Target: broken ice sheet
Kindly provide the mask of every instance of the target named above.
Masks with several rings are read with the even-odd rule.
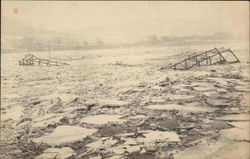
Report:
[[[249,125],[250,123],[247,121],[243,121],[245,122],[233,122],[229,124],[235,126],[234,128],[226,129],[225,129],[220,132],[221,134],[221,136],[220,137],[224,139],[230,140],[243,141],[250,141],[250,136]]]
[[[81,122],[93,124],[99,125],[106,124],[110,122],[121,123],[125,121],[125,120],[119,118],[123,117],[119,115],[95,115],[93,116],[89,116],[82,119]]]
[[[141,146],[132,146],[126,145],[125,148],[126,148],[126,152],[131,153],[139,152],[141,150],[140,147]]]
[[[135,144],[135,146],[125,145],[120,145],[116,147],[113,147],[107,150],[115,154],[116,155],[121,155],[126,153],[130,153],[128,154],[138,152],[142,149],[141,148],[140,146],[136,146]]]
[[[197,106],[189,106],[191,105],[186,106],[174,104],[168,104],[164,105],[152,105],[146,106],[147,109],[158,110],[176,110],[184,112],[211,112],[215,110],[212,108]]]
[[[47,114],[42,117],[36,118],[38,119],[33,120],[32,124],[31,129],[42,128],[44,128],[51,124],[55,124],[61,122],[59,121],[63,118],[63,114],[61,113],[57,114],[53,113],[49,114]]]
[[[99,149],[111,147],[117,143],[119,141],[112,138],[102,138],[98,140],[88,144],[85,146],[95,151]]]
[[[228,99],[218,98],[218,97],[217,95],[217,99],[215,99],[211,97],[212,98],[207,98],[207,103],[210,105],[218,107],[223,106],[221,107],[226,106],[230,105],[228,103],[231,101]]]
[[[133,138],[125,138],[122,140],[125,140],[125,143],[123,144],[128,145],[137,145],[137,143],[135,139]]]
[[[171,100],[185,100],[190,99],[196,97],[192,95],[183,95],[173,94],[169,94],[165,96],[167,97],[165,98],[169,98]]]
[[[1,111],[1,119],[2,121],[10,119],[16,120],[18,121],[21,117],[23,114],[23,110],[25,109],[21,106],[16,106],[14,107],[13,107],[10,109],[3,111]]]
[[[125,152],[125,150],[123,146],[119,145],[119,146],[109,148],[109,151],[117,155],[123,155]]]
[[[228,80],[223,78],[222,78],[211,77],[207,78],[207,80],[212,81],[214,81],[210,83],[216,83],[220,85],[221,86],[227,86],[228,84]]]
[[[193,82],[192,84],[191,82],[190,88],[191,86],[194,90],[199,91],[203,91],[201,92],[205,91],[209,91],[214,90],[215,87],[213,87],[215,86],[209,83],[203,82]]]
[[[21,98],[21,96],[17,94],[13,93],[15,94],[11,94],[5,93],[3,94],[1,94],[1,98],[3,99],[7,98],[5,99],[16,99]]]
[[[245,159],[249,158],[249,143],[243,142],[230,142],[224,141],[226,142],[218,141],[208,141],[210,142],[205,142],[201,144],[196,145],[185,149],[185,150],[178,153],[174,155],[174,158],[177,159],[235,159],[240,157],[241,159]],[[239,154],[240,152],[240,156]]]
[[[57,93],[58,92],[44,96],[40,97],[41,100],[49,100],[58,98],[58,97],[62,100],[63,104],[67,104],[66,103],[71,101],[76,98],[76,96],[71,94]]]
[[[249,88],[250,90],[249,85],[238,85],[240,86],[236,86],[235,89],[238,91],[249,92]]]
[[[65,147],[61,148],[50,148],[46,150],[40,155],[34,158],[37,159],[66,159],[76,154],[70,147]]]
[[[220,118],[221,120],[228,121],[249,121],[250,119],[250,118],[249,114],[236,114],[234,115],[227,115]]]
[[[38,138],[33,139],[33,142],[40,143],[46,143],[50,145],[59,145],[71,143],[81,140],[91,135],[97,131],[96,129],[88,129],[76,126],[58,126],[53,132],[47,135],[42,136]]]
[[[105,107],[117,107],[128,106],[128,103],[127,102],[114,99],[98,99],[97,101],[98,105]]]
[[[177,143],[181,141],[179,137],[175,132],[171,131],[163,131],[165,132],[159,131],[145,131],[147,132],[143,133],[143,136],[145,136],[145,138],[137,138],[137,141],[141,143],[146,143],[163,142],[175,142]]]
[[[147,117],[144,115],[138,115],[134,116],[128,117],[128,119],[142,119]]]

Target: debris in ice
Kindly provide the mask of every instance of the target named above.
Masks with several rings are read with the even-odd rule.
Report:
[[[29,66],[36,65],[34,64],[40,65],[44,64],[48,66],[58,66],[69,65],[69,64],[61,62],[53,61],[46,59],[42,59],[35,56],[31,54],[26,54],[24,58],[23,58],[19,61],[19,65],[23,66],[26,65],[24,66]]]
[[[209,66],[217,64],[233,63],[237,63],[241,62],[239,60],[231,49],[226,49],[220,50],[222,49],[213,48],[213,49],[203,52],[199,54],[194,55],[183,60],[182,61],[168,67],[167,67],[168,69],[181,70],[188,70],[194,67]],[[230,55],[235,58],[233,58],[233,59],[226,57],[229,55]],[[219,61],[218,59],[215,59],[219,57]]]

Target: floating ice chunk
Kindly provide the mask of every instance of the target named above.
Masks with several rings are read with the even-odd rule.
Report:
[[[117,107],[128,106],[128,103],[127,102],[114,99],[99,99],[97,102],[98,104],[104,107]]]
[[[123,116],[117,115],[97,115],[93,116],[89,116],[82,119],[81,121],[85,123],[97,124],[98,125],[106,124],[110,122],[115,122],[120,123],[124,121],[123,119],[119,119]]]
[[[209,142],[204,142],[204,143],[189,147],[182,151],[174,155],[174,158],[177,159],[231,159],[240,158],[244,159],[249,158],[249,143],[245,142],[241,142],[223,141],[215,141],[217,142],[207,141]]]
[[[128,117],[128,119],[141,119],[145,118],[145,115],[138,115],[134,116]]]
[[[172,100],[184,100],[193,98],[196,96],[190,95],[180,95],[174,94],[170,94],[165,96],[167,97],[165,98],[168,98]]]
[[[146,137],[144,138],[137,138],[137,141],[141,143],[146,143],[163,142],[180,142],[180,138],[179,137],[175,132],[169,131],[163,131],[165,132],[159,131],[148,131],[143,134]]]
[[[86,147],[93,149],[95,151],[98,149],[103,148],[103,144],[101,140],[97,140],[97,141],[87,144]]]
[[[34,139],[33,140],[34,142],[39,143],[46,143],[50,145],[58,145],[72,143],[77,141],[83,139],[88,136],[91,135],[97,131],[96,129],[88,129],[76,126],[58,126],[53,132],[47,135]]]
[[[128,153],[132,153],[139,152],[141,150],[139,146],[130,146],[126,145],[126,150]]]
[[[126,138],[128,139],[122,139],[125,140],[125,143],[123,144],[128,145],[137,145],[137,141],[135,139],[131,138]]]
[[[177,110],[185,112],[210,112],[214,110],[214,109],[206,107],[192,106],[186,106],[174,104],[169,104],[165,105],[150,105],[146,107],[147,109],[160,110]]]
[[[33,129],[38,128],[42,128],[46,127],[51,124],[52,125],[60,122],[60,121],[63,117],[63,115],[61,114],[57,114],[53,113],[51,114],[47,114],[42,117],[40,117],[36,119],[32,122],[32,129],[35,128]]]
[[[5,94],[1,94],[1,98],[4,99],[16,99],[21,98],[21,96],[17,94],[13,94],[3,93]]]
[[[117,155],[121,155],[125,153],[125,148],[124,147],[120,145],[120,146],[110,148],[109,151]]]
[[[21,106],[14,106],[16,107],[12,107],[12,108],[5,111],[2,111],[1,114],[1,120],[4,120],[2,121],[10,119],[16,120],[19,120],[23,114],[23,112],[24,108]]]
[[[249,122],[247,121],[243,122],[237,122],[229,123],[232,125],[237,127],[233,128],[227,129],[221,131],[221,135],[220,137],[224,139],[240,141],[250,141],[250,137]]]
[[[221,120],[230,121],[249,121],[250,119],[250,118],[249,114],[237,114],[235,115],[227,115],[220,118]]]
[[[90,143],[85,146],[92,149],[95,151],[99,149],[105,148],[109,147],[109,148],[116,144],[118,141],[111,138],[109,139],[108,139],[104,141],[103,139],[95,141],[95,142]]]
[[[125,157],[122,155],[114,155],[116,156],[112,156],[106,159],[123,159]]]
[[[70,147],[64,147],[62,148],[50,148],[44,151],[43,154],[42,154],[38,156],[34,158],[36,159],[66,159],[76,154]]]
[[[200,91],[207,91],[215,89],[213,88],[206,87],[204,86],[205,87],[200,86],[196,87],[194,87],[195,90]]]
[[[238,86],[237,86],[234,88],[238,91],[249,92],[249,86],[247,85],[240,85]]]
[[[55,99],[59,97],[62,101],[65,105],[66,103],[71,101],[76,98],[76,96],[71,94],[65,94],[59,93],[55,93],[53,94],[52,94],[40,97],[41,100],[48,100]]]

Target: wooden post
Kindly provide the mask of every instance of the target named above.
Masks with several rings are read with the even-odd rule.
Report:
[[[185,59],[184,63],[185,61],[185,68],[187,71],[188,66],[187,68],[187,60]]]
[[[33,55],[30,59],[31,61],[32,66],[34,63]]]
[[[198,58],[199,57],[195,56],[196,64],[198,66],[200,66],[200,63],[198,62]]]
[[[225,62],[226,60],[219,50],[216,48],[215,47],[216,52],[220,55],[220,61],[224,60]]]
[[[223,55],[219,52],[218,53],[220,57],[220,61],[226,61],[226,60]]]
[[[232,55],[233,54],[234,57],[236,58],[237,62],[240,62],[238,58],[236,56],[232,51],[231,49],[228,49],[229,53],[230,51]]]
[[[205,53],[206,59],[206,65],[208,65],[208,59],[207,52]]]

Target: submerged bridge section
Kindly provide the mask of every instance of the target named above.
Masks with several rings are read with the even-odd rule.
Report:
[[[34,64],[40,65],[44,64],[48,66],[59,66],[68,65],[70,64],[59,62],[53,61],[46,59],[41,59],[31,54],[27,54],[20,62],[19,60],[19,65],[36,65]]]
[[[240,62],[238,58],[236,56],[231,49],[219,50],[216,48],[209,50],[193,56],[188,58],[169,67],[170,69],[179,70],[188,70],[194,67],[207,66],[216,64],[229,63],[238,63]]]

